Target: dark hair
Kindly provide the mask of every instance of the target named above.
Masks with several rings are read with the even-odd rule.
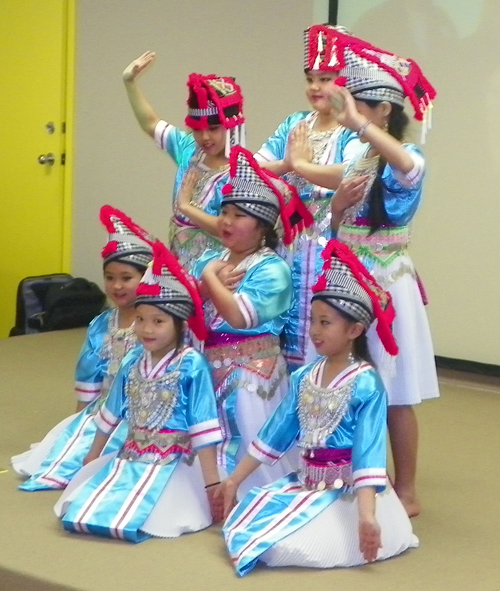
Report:
[[[139,263],[131,262],[132,261],[123,260],[119,258],[114,258],[116,259],[107,260],[103,262],[103,272],[105,272],[106,268],[109,264],[114,262],[130,266],[142,274],[143,276],[147,268],[147,266],[140,265]]]
[[[224,114],[228,118],[239,115],[239,105],[232,105],[223,109]],[[190,92],[188,100],[188,107],[192,109],[196,109],[200,108],[197,96],[194,92]],[[207,118],[207,122],[209,126],[221,125],[221,121],[217,113],[216,115],[211,115]],[[218,96],[221,97],[223,96],[221,92],[215,89]],[[195,120],[200,120],[200,117],[191,117]]]
[[[268,223],[262,220],[258,219],[259,226],[263,228],[265,232],[264,237],[265,246],[273,250],[277,248],[279,243],[279,239],[276,230]]]
[[[374,234],[383,226],[389,225],[391,223],[385,208],[384,197],[384,190],[392,192],[385,184],[382,177],[387,164],[386,158],[380,157],[377,174],[369,194],[368,202],[369,206],[368,213],[368,218],[370,222],[370,235]],[[388,125],[388,133],[397,140],[402,141],[406,130],[409,124],[409,119],[401,105],[391,103],[392,109],[389,116]],[[361,100],[371,108],[376,107],[383,101],[359,99],[355,100]]]

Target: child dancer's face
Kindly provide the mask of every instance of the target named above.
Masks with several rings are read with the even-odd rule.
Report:
[[[200,130],[193,130],[193,136],[197,144],[207,156],[218,156],[225,152],[226,130],[222,125],[211,125],[208,129]]]
[[[137,288],[142,277],[142,273],[136,268],[127,264],[119,262],[109,262],[104,269],[104,285],[106,294],[118,308],[128,308],[133,306],[135,301]]]
[[[306,96],[313,108],[318,112],[328,114],[332,112],[332,107],[329,96],[335,84],[334,82],[337,77],[337,74],[333,72],[308,71],[305,76],[306,84],[305,86]]]
[[[222,207],[218,223],[222,244],[233,252],[244,252],[248,251],[252,252],[259,249],[264,232],[257,219],[247,214],[236,206],[231,204],[227,204]]]
[[[155,354],[159,359],[177,346],[178,337],[173,317],[155,306],[146,304],[142,304],[136,307],[136,317],[134,325],[134,329],[137,337],[147,351]]]
[[[314,300],[311,305],[311,321],[309,334],[318,354],[327,357],[342,361],[347,358],[352,351],[354,340],[363,333],[364,328],[362,324],[357,322],[351,322],[345,318],[327,303],[320,300]]]

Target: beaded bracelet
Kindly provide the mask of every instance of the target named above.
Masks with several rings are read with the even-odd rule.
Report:
[[[205,489],[207,489],[211,487],[215,486],[221,483],[220,481],[216,482],[215,482],[205,486]]]
[[[367,120],[357,131],[356,133],[359,139],[361,139],[365,133],[367,128],[372,122],[371,120]]]

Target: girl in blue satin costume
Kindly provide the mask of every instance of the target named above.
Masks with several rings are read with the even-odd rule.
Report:
[[[257,152],[256,158],[262,166],[282,176],[297,188],[301,198],[315,219],[311,232],[298,235],[286,257],[292,269],[295,303],[284,329],[284,352],[289,368],[293,370],[314,359],[316,354],[308,336],[310,309],[310,290],[321,270],[321,252],[330,236],[330,205],[334,190],[324,188],[326,181],[330,188],[341,180],[344,166],[348,163],[360,148],[360,143],[353,132],[337,123],[328,96],[337,75],[334,66],[330,65],[331,47],[321,46],[321,61],[316,60],[316,41],[317,29],[335,30],[334,27],[315,27],[305,30],[305,59],[306,95],[314,111],[296,112],[287,118]],[[310,45],[314,41],[314,52]],[[323,39],[323,32],[318,39]]]
[[[388,393],[388,423],[395,468],[394,487],[410,516],[419,514],[420,505],[416,491],[416,479],[418,440],[418,425],[413,406],[423,400],[439,397],[439,392],[432,340],[425,308],[425,295],[408,250],[411,223],[420,206],[425,168],[422,152],[413,144],[402,142],[409,121],[403,109],[406,97],[413,103],[416,119],[423,119],[422,129],[425,134],[435,92],[414,61],[404,59],[374,47],[359,39],[338,35],[334,43],[346,66],[339,71],[339,80],[345,86],[337,86],[332,95],[338,120],[347,127],[358,132],[364,147],[349,165],[332,203],[333,229],[339,240],[349,245],[381,285],[391,294],[397,314],[393,329],[399,344],[400,352],[393,363],[386,363],[387,359],[372,331],[368,335],[371,354],[379,369]],[[348,188],[361,180],[358,193],[346,197]]]
[[[133,350],[125,357],[106,401],[96,416],[98,431],[81,470],[56,505],[56,514],[61,517],[65,529],[72,532],[87,533],[138,542],[151,537],[174,537],[208,527],[212,522],[211,502],[215,488],[219,483],[215,446],[221,439],[210,369],[204,357],[193,349],[182,344],[183,323],[188,320],[198,339],[203,339],[205,330],[201,300],[192,281],[162,244],[156,243],[154,247],[154,260],[137,289],[135,331],[145,350]],[[114,427],[126,417],[129,426],[126,440],[119,451],[99,457]]]
[[[83,460],[89,450],[96,431],[95,416],[104,401],[121,362],[127,352],[139,346],[133,329],[135,292],[152,254],[149,235],[121,212],[105,205],[101,210],[101,219],[110,234],[109,242],[103,250],[103,265],[105,292],[116,307],[102,313],[91,322],[77,364],[75,390],[77,398],[77,413],[65,419],[51,430],[43,440],[29,451],[12,458],[12,466],[20,475],[29,477],[19,488],[26,491],[64,489],[82,465]],[[107,445],[105,452],[114,451],[120,447],[126,435],[126,425],[118,425]]]
[[[242,113],[242,97],[240,87],[230,78],[191,74],[188,81],[189,94],[188,103],[188,114],[184,123],[192,130],[189,134],[158,117],[137,84],[136,77],[154,61],[156,54],[148,51],[130,64],[123,72],[123,79],[132,109],[142,129],[155,140],[159,148],[167,152],[178,167],[175,179],[172,204],[173,214],[170,224],[170,247],[183,266],[188,270],[206,249],[220,246],[217,234],[216,216],[220,213],[222,195],[221,190],[227,180],[229,147],[237,143],[244,145],[244,119]],[[177,195],[184,176],[190,168],[197,169],[199,175],[190,203],[178,204]]]
[[[393,314],[389,296],[377,285],[348,248],[333,239],[324,250],[325,271],[313,290],[310,336],[321,359],[292,373],[288,394],[248,448],[248,453],[235,470],[218,488],[215,496],[224,498],[225,512],[229,511],[234,501],[236,488],[262,463],[275,464],[297,440],[302,451],[298,470],[263,488],[254,487],[231,512],[222,530],[230,555],[239,576],[246,575],[260,560],[270,566],[298,566],[322,568],[354,566],[394,556],[418,544],[403,506],[386,481],[386,425],[387,397],[381,378],[369,361],[366,332],[376,314],[378,334],[389,353],[396,354],[397,348],[390,331]]]
[[[204,351],[211,365],[224,439],[219,451],[219,463],[230,473],[252,439],[277,406],[286,391],[287,383],[286,365],[280,350],[280,336],[293,300],[291,273],[287,264],[273,249],[278,241],[274,228],[281,214],[285,242],[290,243],[297,228],[292,228],[290,218],[296,223],[307,213],[294,190],[277,177],[272,177],[260,168],[251,154],[238,146],[231,151],[230,184],[225,188],[221,214],[219,218],[220,235],[225,249],[205,253],[194,267],[193,274],[199,278],[206,296],[205,311],[209,332]],[[286,459],[283,465],[272,469],[265,467],[255,474],[253,482],[262,485],[292,469]],[[247,482],[245,489],[253,483]]]

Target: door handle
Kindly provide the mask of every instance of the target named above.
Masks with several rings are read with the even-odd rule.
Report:
[[[55,162],[55,158],[54,154],[50,153],[46,153],[48,154],[43,154],[38,157],[38,163],[45,165],[52,166]]]

